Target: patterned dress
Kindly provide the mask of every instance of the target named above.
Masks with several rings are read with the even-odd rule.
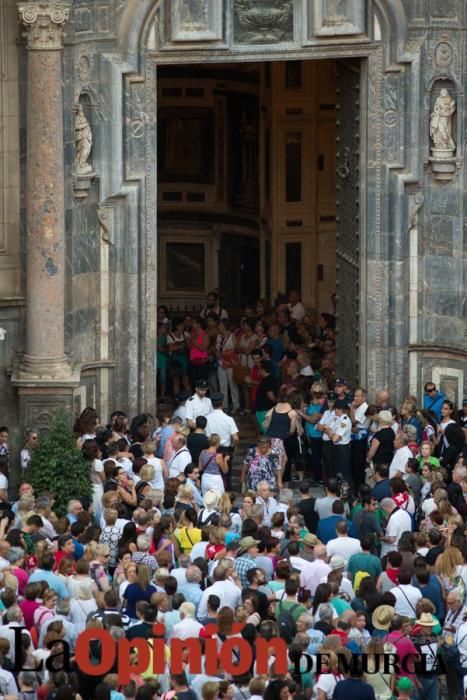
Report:
[[[261,481],[265,481],[274,489],[276,486],[276,473],[281,469],[280,460],[280,456],[277,451],[272,450],[269,454],[263,455],[255,447],[249,449],[245,458],[245,462],[248,466],[247,483],[249,489],[256,490],[257,486]]]

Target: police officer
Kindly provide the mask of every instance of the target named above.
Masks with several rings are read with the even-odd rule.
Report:
[[[347,481],[352,492],[355,492],[351,464],[351,446],[352,422],[349,416],[349,407],[346,399],[337,399],[334,404],[334,411],[335,417],[333,423],[325,429],[332,443],[334,468],[336,475],[341,474],[344,480]]]
[[[328,408],[324,413],[320,421],[316,426],[317,430],[323,434],[322,443],[322,452],[323,474],[325,481],[335,477],[336,473],[334,466],[334,453],[333,444],[327,432],[327,430],[333,423],[335,419],[334,404],[337,397],[335,392],[330,391],[327,395]]]
[[[207,417],[213,410],[211,399],[207,397],[208,385],[207,380],[201,379],[195,383],[195,392],[191,398],[185,403],[185,417],[186,423],[193,431],[196,427],[195,421],[198,416],[203,416]]]

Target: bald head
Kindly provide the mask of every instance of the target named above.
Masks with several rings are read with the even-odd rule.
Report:
[[[376,402],[379,407],[385,407],[389,405],[389,394],[388,390],[384,389],[379,391],[378,391],[376,395]]]
[[[320,544],[316,545],[314,549],[314,553],[315,559],[319,559],[322,560],[326,559],[327,555],[326,545]]]

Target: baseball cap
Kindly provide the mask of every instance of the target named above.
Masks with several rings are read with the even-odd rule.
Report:
[[[345,385],[347,384],[346,380],[342,377],[339,377],[335,379],[335,385]]]
[[[344,399],[338,399],[335,401],[334,408],[340,409],[343,409],[348,408],[348,402]]]
[[[401,677],[397,682],[396,686],[398,690],[404,691],[408,691],[412,690],[413,686],[413,684],[411,680],[407,677]]]
[[[195,388],[209,389],[208,388],[208,384],[206,380],[200,379],[201,380],[197,380],[195,384]]]
[[[221,392],[217,392],[211,395],[211,401],[216,403],[218,402],[222,402],[224,399],[224,394]]]

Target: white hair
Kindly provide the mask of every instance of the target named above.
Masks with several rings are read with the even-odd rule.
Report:
[[[194,604],[190,602],[186,602],[182,603],[179,609],[180,616],[184,615],[182,616],[185,618],[194,618],[195,616],[196,609]]]
[[[385,426],[389,427],[393,425],[394,419],[390,411],[386,410],[384,410],[379,412],[378,417],[379,424]]]

